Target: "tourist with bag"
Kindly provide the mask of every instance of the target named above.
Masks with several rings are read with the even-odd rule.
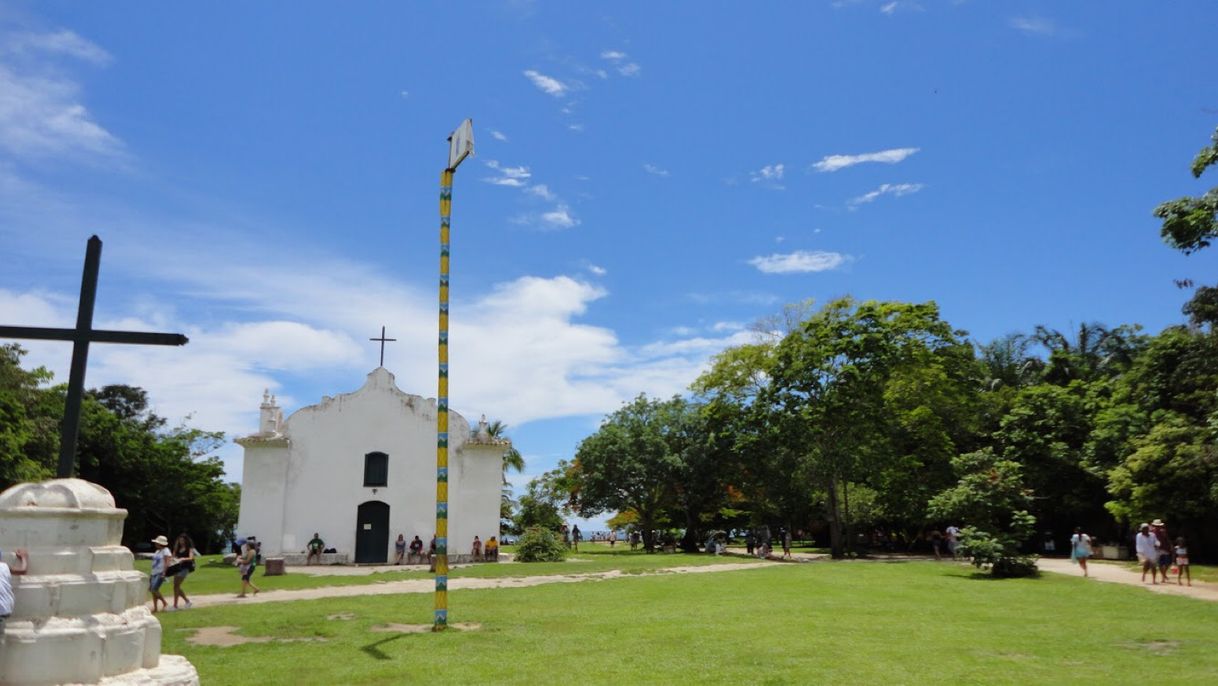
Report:
[[[181,587],[187,576],[195,570],[196,565],[193,541],[187,533],[183,532],[176,538],[173,550],[174,562],[166,570],[166,575],[173,577],[173,584],[174,600],[173,609],[178,610],[179,597],[184,603],[185,608],[191,608],[192,604]]]

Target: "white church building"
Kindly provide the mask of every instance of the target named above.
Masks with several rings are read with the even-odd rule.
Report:
[[[327,545],[357,563],[382,563],[390,560],[398,533],[408,542],[417,534],[427,546],[435,532],[436,506],[437,401],[405,393],[396,386],[394,376],[381,366],[371,372],[362,388],[295,411],[285,420],[273,397],[264,394],[259,432],[234,441],[245,449],[238,535],[258,537],[264,557],[303,552],[316,531]],[[463,417],[449,410],[449,465],[448,548],[451,562],[467,559],[475,535],[483,541],[499,534],[503,455],[511,442],[489,436],[484,419],[474,431]]]

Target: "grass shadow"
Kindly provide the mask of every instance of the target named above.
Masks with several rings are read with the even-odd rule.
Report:
[[[381,650],[380,646],[393,641],[399,640],[405,636],[405,634],[398,634],[367,645],[359,649],[372,657],[379,660],[388,660],[393,659]]]

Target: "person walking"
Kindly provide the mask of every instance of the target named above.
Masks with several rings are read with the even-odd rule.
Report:
[[[169,543],[165,535],[159,535],[151,541],[156,547],[152,560],[152,566],[150,572],[149,589],[152,596],[153,604],[152,612],[157,614],[157,603],[160,602],[162,610],[167,609],[168,603],[159,590],[165,581],[165,574],[171,554],[168,548]]]
[[[1142,566],[1142,582],[1144,583],[1148,570],[1151,574],[1153,584],[1157,584],[1157,574],[1158,570],[1157,561],[1158,553],[1156,537],[1151,533],[1150,524],[1142,523],[1139,528],[1139,532],[1135,537],[1135,551]]]
[[[578,525],[574,525],[571,531],[571,535],[573,544],[573,550],[578,553],[578,547],[579,543],[582,539],[582,533],[579,528]]]
[[[960,529],[953,524],[945,529],[948,549],[954,560],[958,559],[958,550]]]
[[[195,571],[196,566],[193,541],[187,533],[183,532],[177,538],[173,547],[173,565],[176,569],[173,574],[174,610],[179,609],[179,598],[183,602],[186,609],[192,608],[192,603],[182,589],[182,584],[189,574]]]
[[[1168,570],[1171,564],[1172,556],[1172,543],[1166,528],[1166,524],[1162,519],[1156,518],[1151,523],[1151,531],[1155,538],[1158,552],[1157,561],[1161,579],[1166,583]]]
[[[251,580],[257,565],[257,553],[256,544],[248,540],[243,547],[241,556],[237,558],[236,563],[240,572],[242,583],[241,593],[236,597],[241,598],[246,597],[248,589],[252,588],[255,596],[260,590]]]
[[[1092,554],[1091,538],[1082,531],[1081,527],[1076,527],[1073,535],[1071,538],[1071,560],[1077,562],[1082,569],[1086,578],[1088,575],[1087,561]]]

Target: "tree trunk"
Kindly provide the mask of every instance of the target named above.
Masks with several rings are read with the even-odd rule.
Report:
[[[836,475],[831,475],[828,480],[828,510],[827,515],[829,528],[831,548],[831,554],[834,559],[839,559],[843,557],[843,550],[839,522],[840,510],[838,500]]]
[[[690,553],[698,553],[698,542],[699,534],[697,526],[697,516],[693,511],[687,509],[686,514],[687,521],[685,532],[680,545],[683,551]]]
[[[647,519],[640,519],[639,523],[642,530],[642,536],[645,552],[649,553],[653,553],[655,544],[654,529],[654,522]]]
[[[850,517],[848,493],[848,480],[843,480],[842,484],[843,496],[844,527],[846,548],[849,557],[855,557],[856,555],[854,540],[852,532]]]

